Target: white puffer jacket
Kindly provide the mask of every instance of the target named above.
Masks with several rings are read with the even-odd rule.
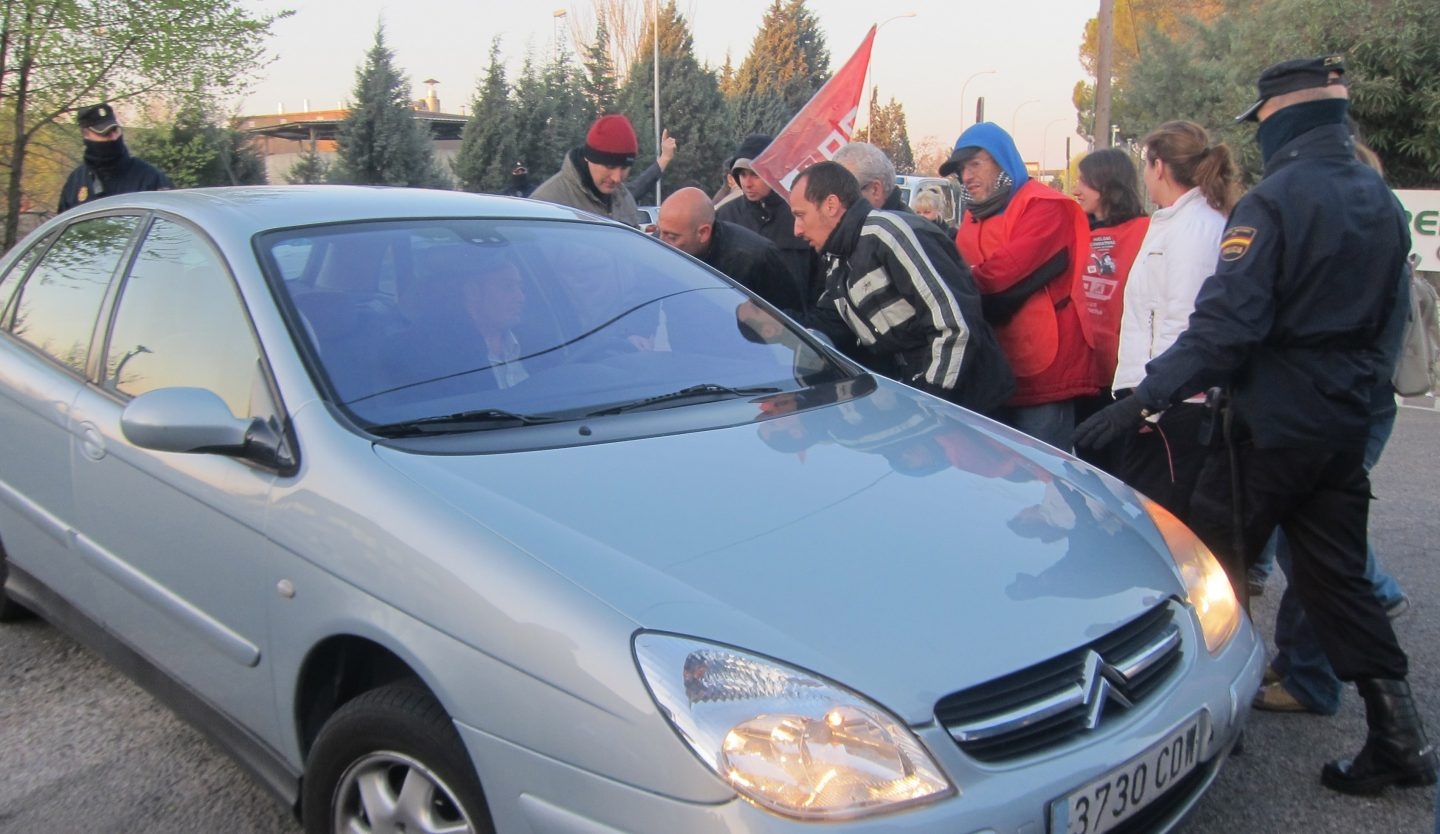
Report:
[[[1200,287],[1215,270],[1226,217],[1208,204],[1199,188],[1192,188],[1170,206],[1156,211],[1130,271],[1125,289],[1117,366],[1112,391],[1133,388],[1145,378],[1145,363],[1170,347],[1186,328]]]

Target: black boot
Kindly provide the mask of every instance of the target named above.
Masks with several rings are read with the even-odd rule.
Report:
[[[1349,794],[1375,794],[1388,785],[1411,787],[1431,785],[1437,782],[1437,754],[1428,742],[1406,680],[1360,679],[1356,685],[1365,702],[1368,730],[1367,739],[1361,751],[1352,759],[1341,759],[1326,764],[1322,771],[1322,783],[1330,789]]]

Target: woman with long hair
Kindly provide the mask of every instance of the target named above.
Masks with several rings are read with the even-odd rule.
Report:
[[[1226,144],[1212,144],[1204,127],[1189,121],[1171,121],[1158,126],[1142,140],[1142,176],[1151,199],[1157,206],[1127,282],[1113,390],[1121,397],[1145,378],[1145,364],[1171,346],[1187,326],[1200,286],[1215,270],[1227,216],[1238,197],[1238,169]],[[1183,520],[1188,516],[1190,497],[1206,452],[1198,437],[1205,410],[1200,398],[1172,406],[1125,440],[1116,474]]]
[[[1135,160],[1131,154],[1119,149],[1100,149],[1081,158],[1073,194],[1089,219],[1091,231],[1089,257],[1081,276],[1081,310],[1086,334],[1093,348],[1099,377],[1108,387],[1098,399],[1104,402],[1110,401],[1108,386],[1116,367],[1124,293],[1129,273],[1149,224],[1143,205]],[[1104,466],[1105,461],[1091,461]]]

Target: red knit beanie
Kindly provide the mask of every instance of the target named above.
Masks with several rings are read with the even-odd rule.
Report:
[[[583,152],[585,159],[596,164],[614,167],[632,167],[638,151],[638,142],[636,134],[630,122],[624,115],[610,114],[599,117],[592,125],[587,134]]]

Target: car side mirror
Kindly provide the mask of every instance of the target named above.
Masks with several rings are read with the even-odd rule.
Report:
[[[247,458],[269,466],[283,466],[277,434],[261,418],[237,419],[218,395],[203,388],[175,387],[154,390],[137,396],[123,410],[120,421],[123,435],[136,446],[157,451],[201,454],[208,453]]]

